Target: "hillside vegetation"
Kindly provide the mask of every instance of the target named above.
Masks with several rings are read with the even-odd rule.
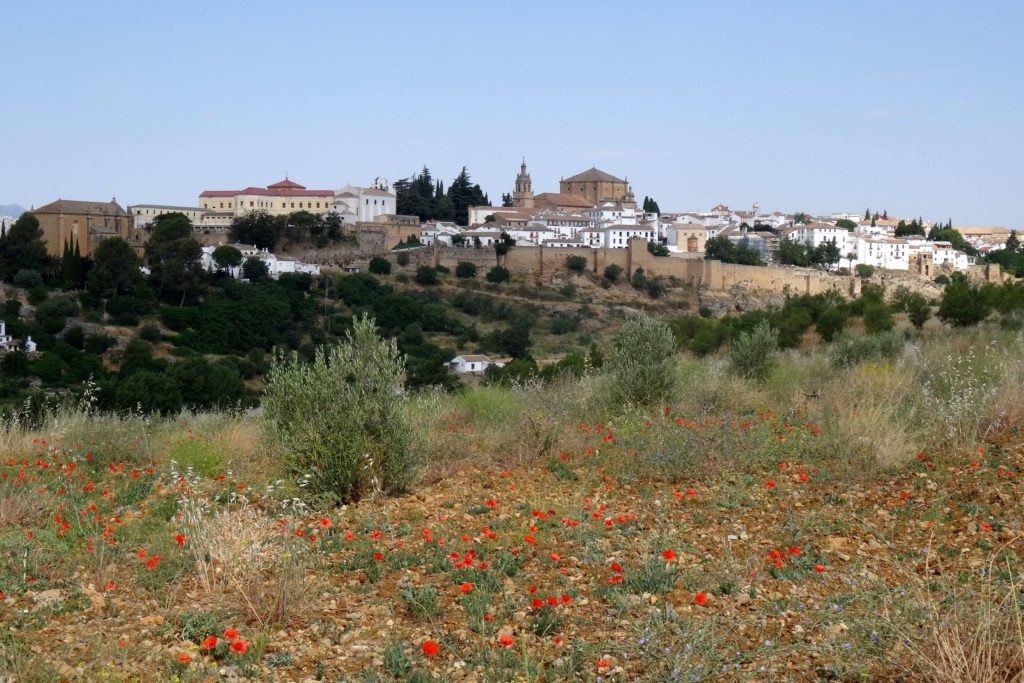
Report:
[[[356,324],[337,350],[310,365],[286,357],[268,371],[272,400],[259,413],[212,411],[151,415],[103,412],[86,394],[77,406],[13,416],[0,434],[0,668],[25,681],[80,680],[214,681],[236,678],[289,681],[824,680],[1014,681],[1024,670],[1021,630],[1021,413],[1024,373],[1019,332],[990,323],[936,334],[861,333],[873,318],[862,310],[862,323],[809,350],[790,343],[776,312],[726,332],[731,344],[703,358],[676,349],[708,334],[645,317],[625,323],[600,368],[463,389],[396,392],[401,367],[385,362],[396,346]],[[346,450],[331,445],[335,430],[364,445]],[[332,394],[302,378],[318,377],[339,390]]]

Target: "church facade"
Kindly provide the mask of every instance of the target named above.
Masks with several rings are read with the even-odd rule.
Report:
[[[635,198],[626,179],[620,179],[594,167],[583,172],[560,181],[560,193],[577,196],[584,199],[594,206],[607,202],[613,202],[621,204],[625,208],[636,208]]]

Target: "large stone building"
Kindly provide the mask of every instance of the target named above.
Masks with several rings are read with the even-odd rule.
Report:
[[[108,237],[121,237],[140,250],[142,242],[139,232],[134,229],[132,217],[113,198],[109,203],[60,199],[31,211],[38,219],[49,254],[56,257],[62,256],[65,243],[71,248],[77,243],[82,257],[90,257],[99,241]]]
[[[311,190],[286,178],[265,188],[249,187],[242,190],[209,190],[202,192],[199,196],[198,206],[205,210],[214,212],[229,211],[235,216],[240,216],[251,211],[265,211],[272,216],[285,215],[298,211],[306,211],[316,214],[328,213],[335,198],[334,190]]]
[[[588,170],[560,181],[560,193],[574,195],[584,199],[589,202],[591,206],[609,202],[616,202],[627,208],[636,208],[635,199],[627,181],[593,167]]]

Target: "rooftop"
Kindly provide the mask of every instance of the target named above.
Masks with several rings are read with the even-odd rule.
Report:
[[[561,182],[604,182],[625,183],[626,181],[593,167],[585,171],[565,179]]]

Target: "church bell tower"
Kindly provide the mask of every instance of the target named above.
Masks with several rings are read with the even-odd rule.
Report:
[[[525,159],[523,159],[519,173],[516,178],[515,189],[512,196],[512,201],[513,207],[526,208],[534,208],[534,195],[532,189],[532,182],[530,176],[527,171]]]

